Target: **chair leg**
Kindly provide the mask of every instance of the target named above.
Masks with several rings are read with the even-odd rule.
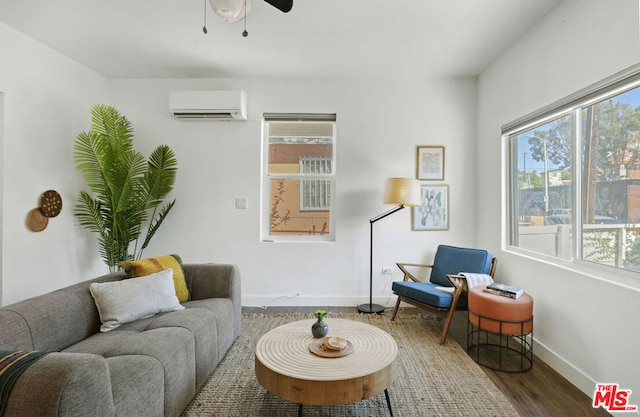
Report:
[[[462,291],[457,288],[453,296],[450,308],[444,327],[440,343],[442,345],[444,344],[450,327],[459,297]]]
[[[401,302],[401,298],[399,295],[393,312],[391,317],[391,321],[394,321],[398,310]]]
[[[443,345],[445,342],[451,322],[453,317],[453,313],[455,312],[455,308],[451,308],[448,315],[446,320],[441,338],[440,344]]]

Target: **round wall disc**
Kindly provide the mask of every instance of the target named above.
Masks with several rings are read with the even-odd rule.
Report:
[[[62,201],[61,197],[58,192],[53,190],[49,190],[44,192],[41,196],[40,201],[40,208],[44,216],[49,217],[54,217],[58,215],[61,211],[62,207]]]
[[[44,216],[40,208],[35,208],[30,210],[27,216],[27,225],[29,229],[35,232],[39,232],[43,230],[47,227],[48,223],[48,217]]]

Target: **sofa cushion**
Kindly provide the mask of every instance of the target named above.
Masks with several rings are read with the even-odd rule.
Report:
[[[164,312],[180,310],[184,309],[177,299],[174,288],[172,268],[144,277],[113,282],[99,283],[92,283],[89,288],[97,307],[102,324],[100,331],[105,332],[111,330],[123,324]]]
[[[73,294],[63,291],[57,291],[25,300],[0,309],[0,349],[9,350],[28,350],[57,351],[63,349],[86,336],[86,313],[80,300]]]
[[[112,394],[108,367],[104,358],[88,354],[72,354],[52,352],[41,359],[27,369],[16,382],[12,390],[6,405],[5,416],[27,416],[31,417],[60,416],[116,417]]]
[[[180,302],[187,302],[190,298],[189,291],[186,282],[185,277],[181,263],[181,258],[177,255],[173,254],[158,257],[132,261],[123,261],[118,263],[118,266],[122,268],[132,277],[140,277],[149,275],[171,268],[174,272],[173,276],[176,294]]]
[[[210,321],[210,325],[215,324],[217,331],[217,342],[220,355],[219,359],[221,360],[225,353],[230,347],[236,338],[235,319],[235,313],[234,306],[230,299],[224,298],[212,298],[201,300],[194,300],[183,304],[188,310],[195,309],[206,309],[214,313],[215,320]]]
[[[221,341],[218,333],[217,314],[204,308],[190,308],[186,310],[157,315],[148,319],[126,325],[122,330],[135,329],[146,331],[154,329],[177,327],[189,330],[193,337],[195,352],[196,376],[196,390],[200,387],[214,370],[226,351],[220,351],[219,346]],[[223,323],[223,328],[231,328],[231,322]],[[222,334],[228,334],[228,330],[222,329]]]
[[[125,326],[106,333],[98,333],[69,347],[65,352],[82,353],[91,353],[108,359],[116,357],[141,355],[152,358],[159,362],[163,371],[165,416],[178,416],[187,405],[196,392],[196,382],[195,344],[192,332],[186,328],[176,327],[157,328],[141,332],[127,329]],[[111,384],[116,383],[118,379],[114,379]]]
[[[112,387],[113,399],[117,416],[154,417],[164,416],[164,378],[163,365],[157,359],[143,355],[124,355],[106,358]]]
[[[64,288],[59,291],[72,295],[79,301],[84,311],[84,325],[83,334],[81,338],[72,342],[74,343],[98,332],[99,332],[101,323],[98,311],[93,297],[89,289],[90,284],[94,282],[109,282],[120,281],[127,278],[125,271],[118,271],[98,277]],[[72,343],[69,343],[66,347]]]
[[[0,350],[34,350],[33,342],[28,324],[22,315],[14,311],[0,309]]]

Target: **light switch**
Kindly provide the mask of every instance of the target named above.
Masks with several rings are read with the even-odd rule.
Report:
[[[245,198],[236,198],[236,209],[247,209],[247,199]]]

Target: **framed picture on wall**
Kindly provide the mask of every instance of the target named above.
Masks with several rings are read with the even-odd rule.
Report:
[[[417,179],[424,180],[444,180],[444,160],[445,150],[444,146],[417,146]]]
[[[417,231],[449,230],[449,210],[448,185],[421,185],[421,198],[422,206],[412,207],[412,230]]]

